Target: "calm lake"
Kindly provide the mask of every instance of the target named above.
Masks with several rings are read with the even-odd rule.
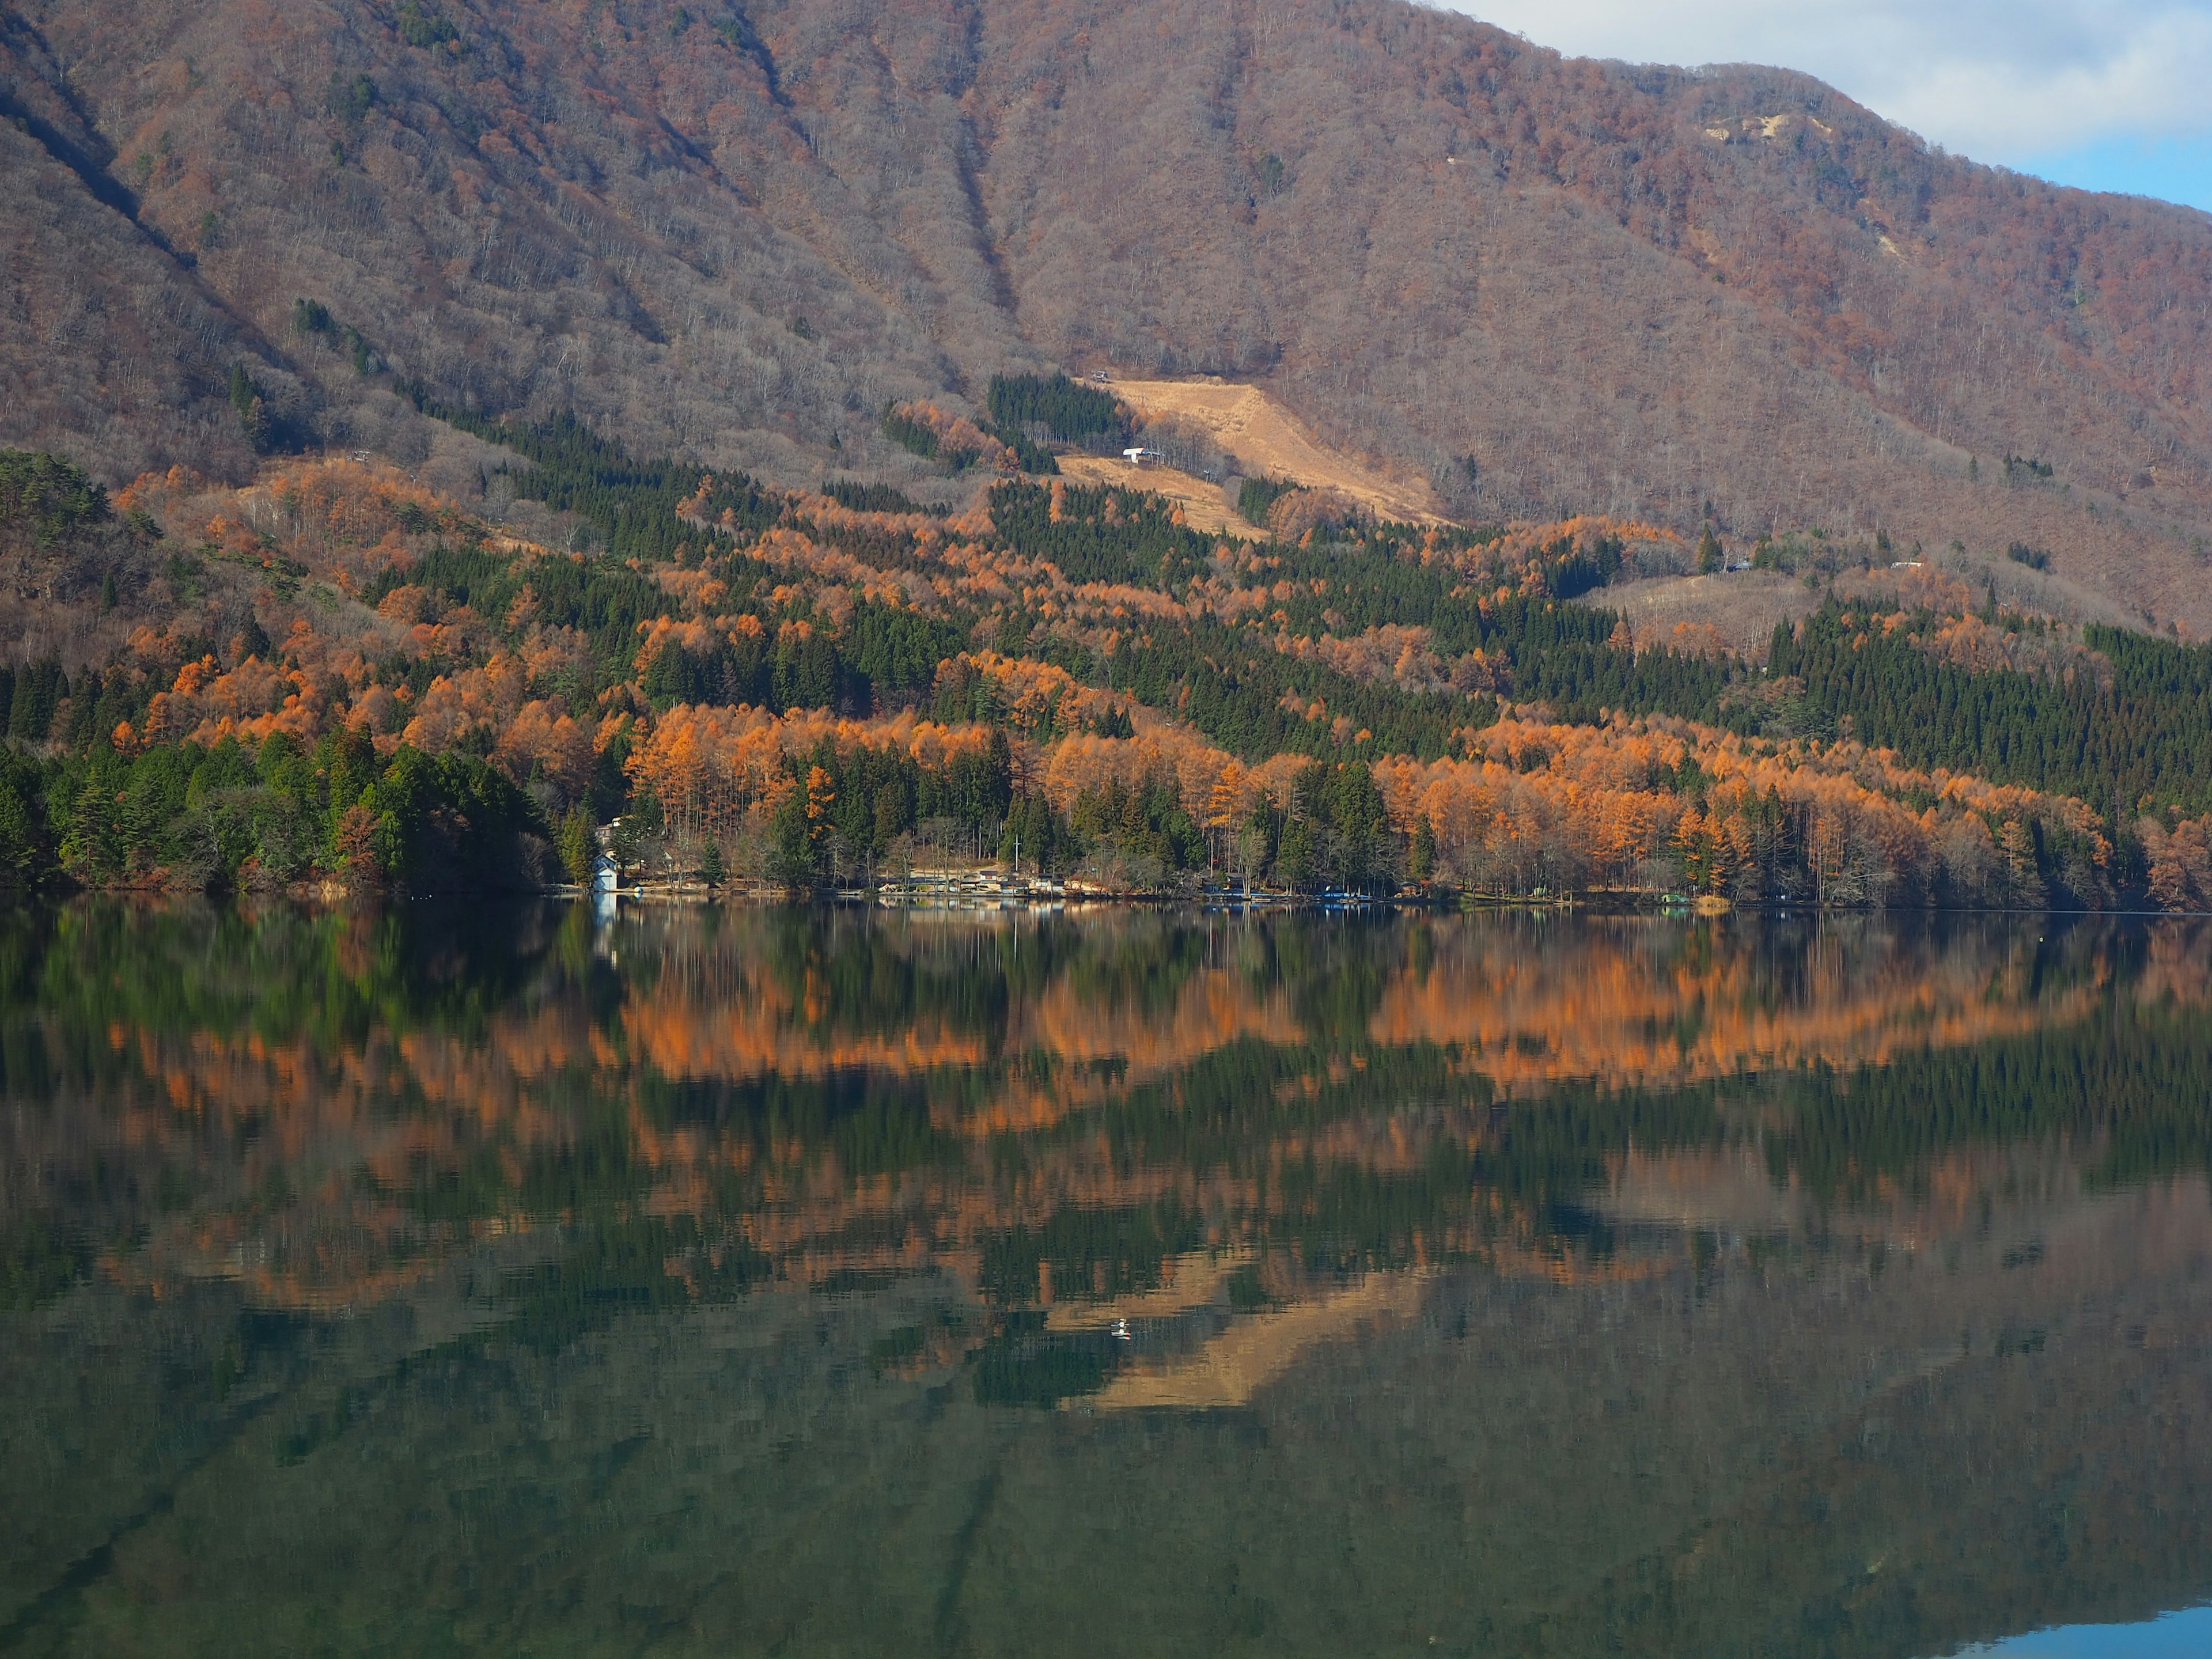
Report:
[[[95,902],[0,913],[0,1653],[81,1655],[818,1655],[2148,1656],[2206,1651],[2212,1627],[2212,930],[2196,924],[1914,918],[1237,917],[1145,911],[990,917],[768,908],[400,908],[364,916]]]

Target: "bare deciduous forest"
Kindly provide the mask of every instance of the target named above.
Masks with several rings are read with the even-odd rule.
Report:
[[[1690,72],[1564,59],[1470,19],[1383,0],[984,0],[705,4],[223,0],[189,9],[107,0],[33,0],[0,15],[7,261],[1,439],[64,451],[114,481],[171,461],[239,478],[257,445],[365,447],[418,463],[433,441],[394,379],[494,413],[574,410],[641,454],[668,451],[796,483],[835,465],[915,482],[927,472],[876,429],[894,400],[975,410],[990,373],[1054,364],[1158,377],[1212,373],[1260,381],[1328,441],[1435,488],[1462,518],[1601,511],[1694,530],[1710,512],[1730,546],[1780,526],[2048,554],[2051,572],[2155,628],[2212,634],[2203,571],[2212,520],[2212,439],[2200,384],[2212,298],[2212,222],[2191,210],[2060,189],[1942,154],[1802,76],[1751,69]],[[225,392],[243,362],[268,417],[246,432]]]

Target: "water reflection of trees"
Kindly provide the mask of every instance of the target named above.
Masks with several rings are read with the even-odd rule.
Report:
[[[82,1594],[113,1651],[130,1618],[197,1629],[239,1594],[370,1632],[494,1616],[536,1638],[551,1575],[575,1646],[634,1647],[623,1608],[708,1631],[830,1629],[850,1651],[890,1650],[949,1605],[984,1649],[1116,1619],[1128,1651],[1223,1651],[1224,1607],[1275,1645],[1346,1651],[1389,1618],[1491,1651],[1814,1651],[1903,1658],[2046,1617],[2133,1616],[2203,1589],[2202,1270],[2204,1170],[2212,1057],[2202,938],[2180,930],[1643,923],[1518,918],[1245,927],[1152,914],[1042,926],[780,912],[650,913],[598,933],[580,912],[359,917],[86,906],[0,923],[0,1188],[9,1322],[0,1377],[30,1434],[0,1440],[17,1548],[0,1551],[0,1607],[37,1607],[60,1567],[154,1516]],[[1076,1576],[1024,1571],[1031,1559],[1094,1563]]]
[[[210,1275],[239,1278],[272,1304],[356,1307],[408,1284],[474,1239],[576,1218],[690,1218],[665,1254],[678,1278],[719,1285],[953,1265],[998,1304],[1141,1288],[1179,1251],[1231,1245],[1341,1271],[1521,1249],[1603,1255],[1603,1237],[1574,1220],[1626,1151],[1755,1141],[1773,1182],[1842,1203],[1907,1190],[1960,1143],[2063,1136],[2107,1182],[2203,1164],[2205,952],[2186,931],[1911,925],[1894,918],[1713,923],[1535,917],[1250,923],[1143,913],[1019,922],[760,909],[645,912],[596,933],[582,908],[461,914],[426,907],[355,915],[94,904],[12,913],[0,927],[0,1083],[9,1103],[5,1274],[13,1301],[44,1299],[89,1272],[149,1285]]]

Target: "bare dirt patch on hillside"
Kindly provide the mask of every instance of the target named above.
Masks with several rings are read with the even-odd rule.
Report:
[[[1340,490],[1387,520],[1420,523],[1443,522],[1439,502],[1425,481],[1394,478],[1322,443],[1295,416],[1257,386],[1210,378],[1194,380],[1116,380],[1110,390],[1147,419],[1165,416],[1205,429],[1249,476],[1291,480],[1303,485]]]
[[[1058,457],[1061,473],[1085,485],[1104,483],[1155,494],[1174,501],[1183,512],[1185,522],[1192,530],[1246,540],[1260,540],[1267,535],[1227,506],[1221,486],[1176,469],[1158,466],[1137,467],[1123,460],[1068,453]]]

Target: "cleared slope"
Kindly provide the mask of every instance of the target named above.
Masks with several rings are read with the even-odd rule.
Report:
[[[1060,459],[1061,474],[1085,484],[1105,484],[1150,492],[1168,499],[1183,515],[1183,521],[1195,530],[1249,541],[1262,538],[1266,535],[1227,505],[1223,488],[1216,483],[1169,467],[1151,465],[1138,466],[1119,459],[1073,453]]]
[[[1442,517],[1440,501],[1426,481],[1397,479],[1361,463],[1317,440],[1297,417],[1261,388],[1211,377],[1194,381],[1147,380],[1118,380],[1112,388],[1121,399],[1148,418],[1168,417],[1206,431],[1249,476],[1287,479],[1309,487],[1334,489],[1371,507],[1380,517],[1402,522],[1436,522]]]

